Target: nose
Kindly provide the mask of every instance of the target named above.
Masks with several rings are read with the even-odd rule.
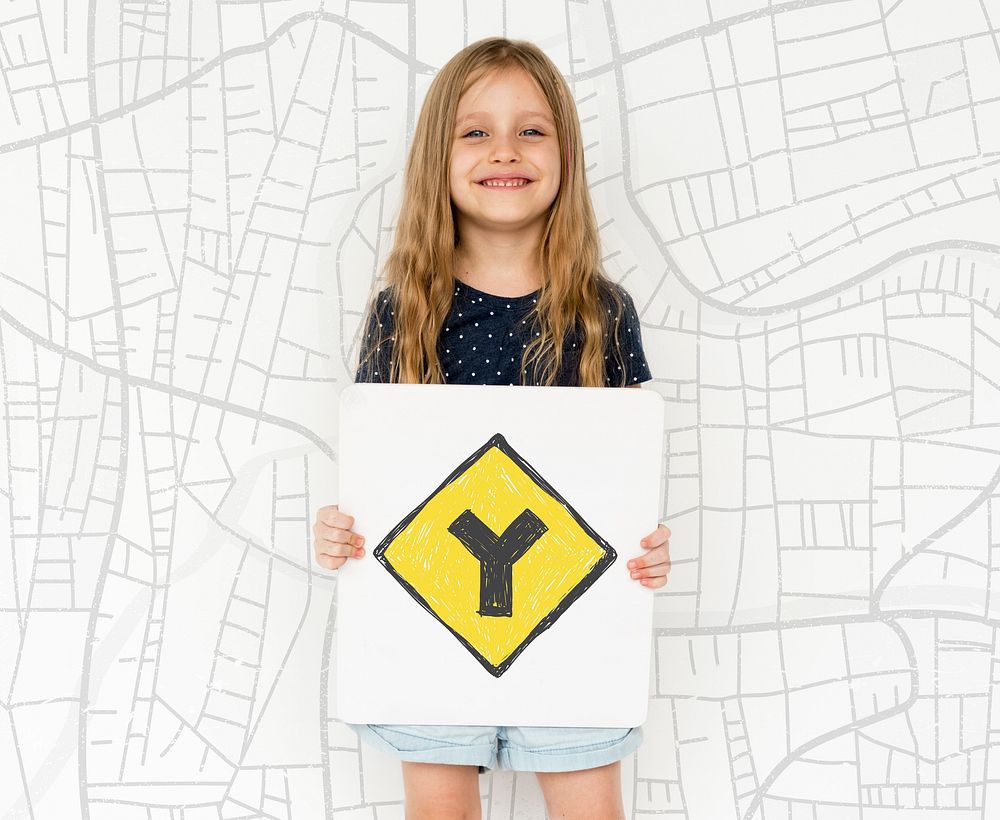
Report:
[[[519,153],[516,143],[511,137],[503,135],[499,135],[494,139],[490,160],[493,161],[509,161],[512,159],[519,159]]]

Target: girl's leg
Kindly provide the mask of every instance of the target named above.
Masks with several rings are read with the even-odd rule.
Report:
[[[412,762],[402,761],[402,770],[406,802],[406,820],[480,820],[481,810],[478,771],[478,766]]]
[[[625,820],[621,794],[620,761],[595,768],[568,772],[538,772],[537,777],[546,801],[550,820]]]

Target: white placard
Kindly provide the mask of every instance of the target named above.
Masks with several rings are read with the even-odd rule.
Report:
[[[644,553],[638,542],[658,524],[664,402],[655,391],[630,389],[449,385],[355,384],[343,389],[340,410],[340,509],[355,517],[354,531],[365,536],[365,557],[348,561],[339,572],[335,662],[336,715],[349,723],[628,727],[644,722],[648,697],[653,592],[629,577],[626,561]]]

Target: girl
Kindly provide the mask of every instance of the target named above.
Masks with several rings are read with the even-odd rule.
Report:
[[[586,182],[580,126],[570,91],[558,70],[535,44],[491,37],[472,44],[455,55],[433,79],[422,107],[406,167],[404,191],[393,246],[385,264],[387,284],[368,304],[357,381],[635,387],[651,378],[642,349],[638,316],[630,296],[601,272],[598,232]],[[520,727],[388,726],[352,726],[366,740],[402,760],[407,818],[479,818],[479,770],[496,766],[536,771],[551,817],[623,818],[619,761],[638,747],[642,730]],[[353,518],[335,505],[320,508],[314,527],[317,563],[331,570],[365,554],[363,536],[352,531]],[[669,530],[662,524],[639,543],[647,552],[627,562],[632,577],[648,588],[664,586],[669,568]]]

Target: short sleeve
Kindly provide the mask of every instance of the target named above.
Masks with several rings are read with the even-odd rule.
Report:
[[[394,320],[389,289],[384,289],[377,295],[373,309],[368,315],[360,342],[359,363],[354,382],[389,382],[390,367],[393,344]],[[372,356],[372,346],[380,341],[378,348]]]
[[[635,385],[653,379],[644,353],[641,336],[641,325],[633,299],[623,287],[615,285],[623,304],[621,317],[613,329],[617,332],[609,334],[606,352],[606,380],[609,386],[624,386]]]

